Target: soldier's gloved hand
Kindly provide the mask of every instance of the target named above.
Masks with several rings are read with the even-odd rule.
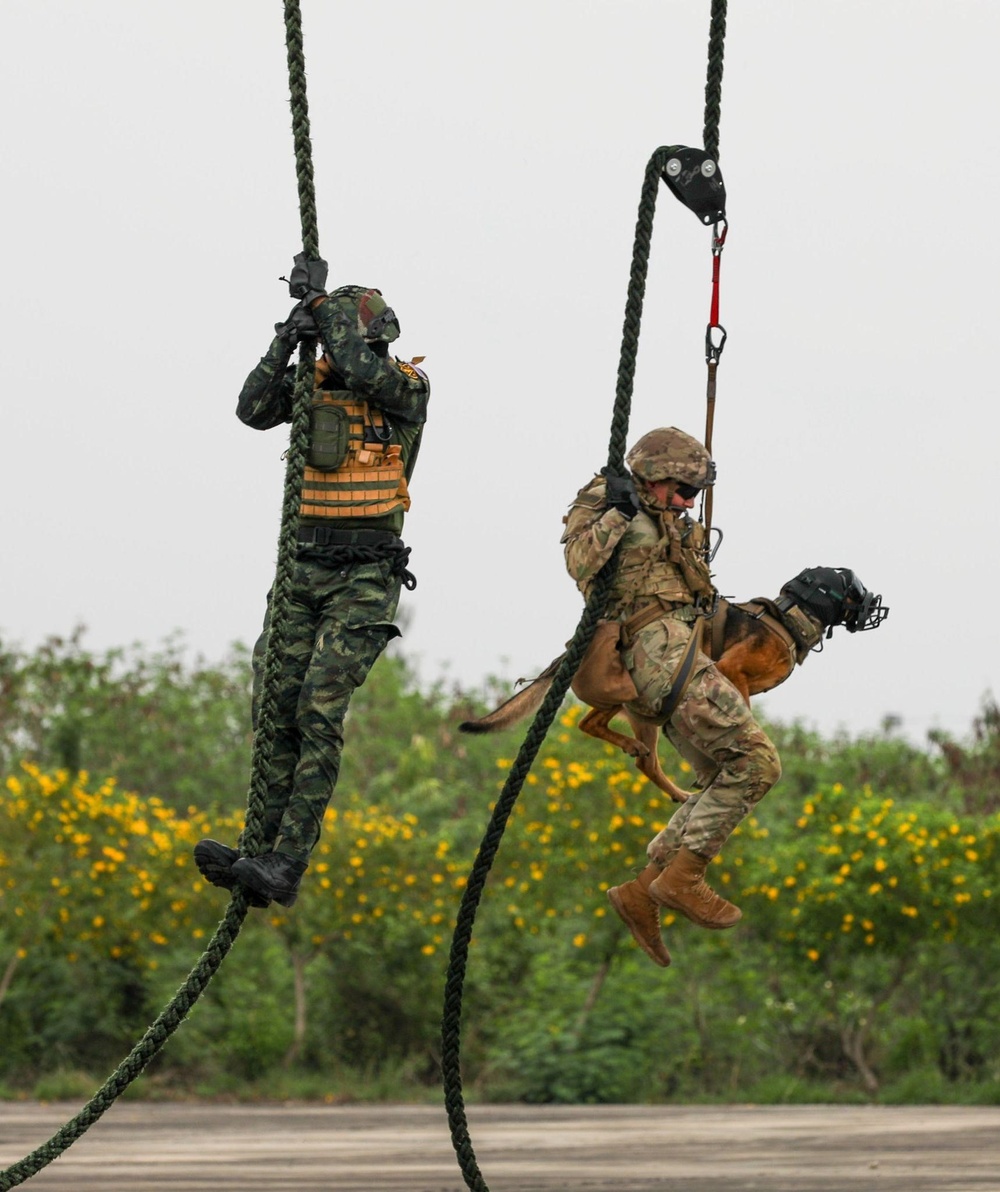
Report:
[[[289,279],[289,290],[292,297],[307,305],[315,299],[326,295],[326,284],[328,272],[328,263],[321,259],[307,259],[304,253],[295,254],[293,267]]]
[[[622,475],[615,474],[606,467],[601,470],[601,474],[605,476],[607,500],[609,507],[616,509],[626,517],[631,520],[639,510],[639,502],[634,480],[630,474]]]
[[[292,310],[286,322],[275,324],[275,332],[289,347],[293,348],[303,339],[315,339],[319,337],[319,331],[312,314],[308,307],[299,302]]]

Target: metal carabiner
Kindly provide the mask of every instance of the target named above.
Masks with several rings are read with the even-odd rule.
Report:
[[[717,526],[712,526],[709,531],[710,536],[714,534],[718,536],[717,540],[713,548],[710,541],[707,547],[706,560],[711,565],[722,543],[724,536],[722,529]]]
[[[713,224],[712,252],[714,256],[719,256],[723,250],[728,232],[728,221],[724,216]],[[720,223],[722,226],[721,234],[719,230]]]
[[[705,340],[705,356],[707,364],[718,363],[727,338],[727,333],[720,323],[707,325]],[[719,332],[721,337],[717,344],[713,339],[713,332]]]

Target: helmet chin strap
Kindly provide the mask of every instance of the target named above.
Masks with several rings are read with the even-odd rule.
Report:
[[[670,512],[680,512],[673,508],[671,503],[676,492],[676,481],[667,480],[668,489],[667,498],[665,504],[658,501],[653,494],[650,484],[639,476],[635,476],[636,488],[640,503],[647,511],[659,514]]]

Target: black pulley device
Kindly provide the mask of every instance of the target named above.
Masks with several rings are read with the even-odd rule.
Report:
[[[725,218],[726,197],[724,184],[718,163],[706,150],[678,145],[667,148],[667,159],[663,169],[662,179],[675,196],[707,225],[716,224]]]

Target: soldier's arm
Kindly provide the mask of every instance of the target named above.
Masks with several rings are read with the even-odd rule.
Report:
[[[350,390],[363,394],[370,404],[387,413],[415,424],[422,424],[426,419],[429,385],[423,374],[411,366],[402,367],[394,361],[377,355],[358,332],[355,322],[333,301],[320,297],[312,307],[312,313],[320,332],[323,346]]]
[[[566,530],[561,538],[567,570],[579,587],[594,577],[611,555],[631,524],[629,519],[617,509],[605,507],[603,489],[580,492],[566,519]]]
[[[267,430],[291,420],[294,388],[295,368],[288,366],[292,348],[280,337],[275,337],[265,355],[247,377],[238,399],[237,415],[242,422],[255,429]]]

